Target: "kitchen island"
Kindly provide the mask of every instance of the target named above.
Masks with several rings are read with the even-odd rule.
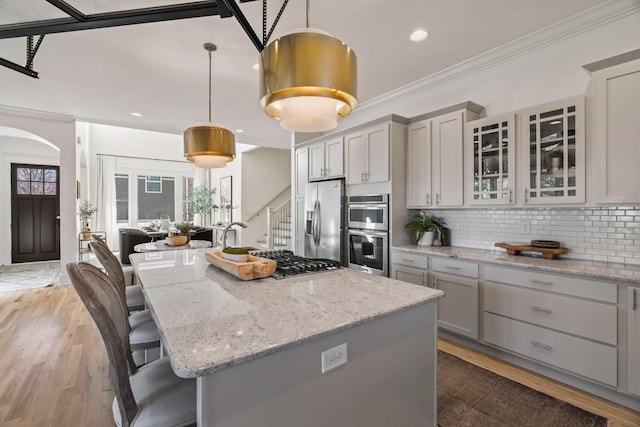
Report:
[[[436,424],[436,322],[437,300],[444,294],[440,291],[343,268],[277,280],[270,278],[244,282],[208,264],[205,255],[206,249],[131,255],[131,260],[161,334],[165,350],[177,375],[198,378],[198,422],[200,426],[230,427],[241,426],[356,426],[428,426]],[[346,343],[346,349],[324,358],[324,370],[322,353]]]

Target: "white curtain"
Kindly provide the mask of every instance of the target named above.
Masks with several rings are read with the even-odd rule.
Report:
[[[102,231],[106,232],[108,246],[113,250],[119,250],[119,239],[118,230],[116,226],[116,206],[115,183],[116,158],[112,156],[97,155],[97,183],[96,204],[97,208],[96,219],[96,229]]]

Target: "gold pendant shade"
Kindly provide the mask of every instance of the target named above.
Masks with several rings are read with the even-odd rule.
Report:
[[[222,168],[235,159],[235,137],[233,133],[225,128],[220,124],[211,122],[211,56],[213,51],[217,50],[217,46],[212,43],[206,42],[203,46],[208,53],[209,59],[209,122],[198,122],[183,132],[184,150],[184,157],[189,161],[194,162],[197,167],[204,168]]]
[[[261,52],[260,105],[269,116],[280,121],[281,128],[301,132],[320,132],[336,128],[338,119],[348,116],[357,104],[357,61],[355,53],[343,42],[320,30],[306,28],[283,36],[274,41]]]
[[[218,124],[209,122],[200,122],[185,130],[183,134],[184,142],[184,153],[186,159],[195,163],[196,167],[207,168],[220,168],[225,167],[227,163],[235,160],[235,138],[232,132]]]

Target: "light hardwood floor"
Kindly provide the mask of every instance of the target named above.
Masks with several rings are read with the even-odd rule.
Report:
[[[58,286],[46,288],[15,292],[0,293],[0,425],[8,427],[23,426],[113,426],[111,411],[113,393],[108,378],[108,360],[100,335],[87,311],[71,286]],[[640,414],[576,390],[450,342],[439,340],[439,349],[577,406],[611,419],[615,427],[640,426]]]

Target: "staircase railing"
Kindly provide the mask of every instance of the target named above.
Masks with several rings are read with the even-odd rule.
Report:
[[[274,197],[267,203],[263,205],[263,207],[258,210],[252,215],[247,218],[243,222],[247,223],[253,219],[257,217],[267,209],[267,207],[284,195],[286,193],[290,193],[291,191],[291,187],[289,184],[289,186],[282,190],[278,195]]]
[[[267,236],[266,241],[269,248],[273,248],[287,246],[287,241],[291,239],[291,199],[289,199],[277,208],[266,208],[267,214]]]

